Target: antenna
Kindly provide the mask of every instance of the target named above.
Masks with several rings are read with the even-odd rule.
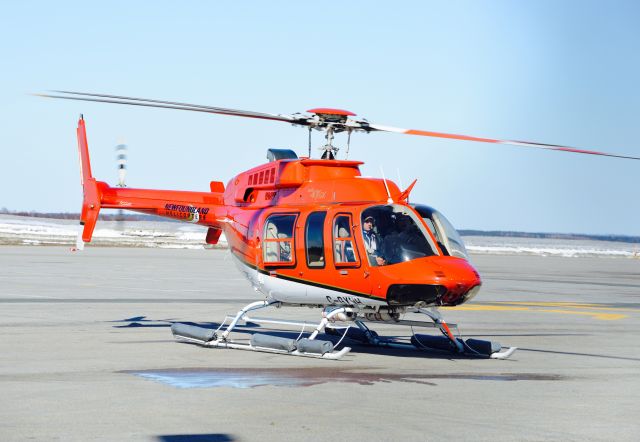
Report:
[[[387,184],[383,169],[383,168],[381,164],[380,169],[382,174],[383,180],[384,185],[387,192],[388,198],[387,203],[389,204],[393,204],[394,202],[392,198],[391,197],[388,185]]]

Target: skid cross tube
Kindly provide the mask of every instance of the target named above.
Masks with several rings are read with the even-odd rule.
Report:
[[[313,340],[316,338],[319,333],[323,331],[326,326],[333,318],[339,314],[344,313],[348,310],[343,307],[339,308],[333,310],[326,314],[320,322],[314,331],[308,339]]]
[[[242,319],[247,312],[267,307],[273,304],[266,301],[257,301],[249,304],[239,311],[230,324],[222,334],[218,340],[218,341],[226,341],[228,336],[236,325],[238,321]]]

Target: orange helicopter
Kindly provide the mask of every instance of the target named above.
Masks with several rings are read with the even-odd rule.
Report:
[[[66,91],[56,91],[39,96],[76,100],[174,109],[279,121],[307,127],[309,131],[309,156],[299,158],[294,151],[286,149],[268,149],[267,163],[236,175],[226,186],[222,182],[212,181],[207,192],[137,189],[110,186],[92,176],[84,118],[80,117],[77,130],[83,192],[84,196],[80,223],[84,226],[78,240],[77,248],[90,241],[101,208],[125,209],[199,224],[207,228],[206,243],[217,244],[223,232],[236,265],[262,298],[244,307],[235,315],[226,317],[217,330],[176,323],[171,327],[175,338],[209,347],[241,349],[338,360],[351,350],[348,346],[337,350],[345,337],[371,345],[449,351],[466,356],[505,359],[515,351],[515,347],[503,348],[496,342],[458,338],[437,310],[441,306],[457,306],[471,299],[479,292],[482,282],[479,274],[470,262],[462,239],[448,220],[439,212],[429,206],[409,203],[409,195],[416,181],[403,190],[390,180],[362,177],[359,168],[362,162],[336,159],[339,150],[333,143],[335,133],[347,132],[347,155],[351,133],[383,131],[442,138],[495,143],[629,159],[640,158],[531,142],[502,140],[376,125],[345,110],[325,108],[310,109],[307,114],[271,114],[166,101]],[[302,331],[296,340],[254,332],[249,342],[234,340],[230,336],[239,321],[301,326]],[[259,309],[282,306],[301,306],[322,308],[322,319],[317,323],[250,317],[249,313]],[[380,323],[438,328],[443,336],[413,335],[409,343],[380,337],[366,325]],[[311,133],[314,129],[326,132],[326,141],[319,159],[311,159]],[[405,313],[425,314],[428,321],[405,320]],[[339,341],[316,339],[323,332],[340,337]],[[309,324],[314,328],[308,337],[301,338]]]

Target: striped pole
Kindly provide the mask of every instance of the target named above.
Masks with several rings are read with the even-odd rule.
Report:
[[[121,143],[115,147],[116,159],[118,170],[118,180],[117,187],[126,187],[125,179],[126,177],[127,147],[125,144]],[[117,221],[121,222],[124,221],[124,213],[122,209],[119,209],[117,215]],[[124,228],[121,224],[119,228]]]
[[[126,187],[125,181],[126,173],[127,151],[127,146],[124,144],[120,144],[115,147],[116,154],[116,158],[118,169],[118,182],[117,187]]]

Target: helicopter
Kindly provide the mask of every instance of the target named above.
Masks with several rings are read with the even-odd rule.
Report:
[[[488,138],[385,126],[371,123],[346,109],[314,108],[305,113],[273,114],[177,102],[71,91],[54,91],[37,96],[84,101],[182,110],[283,122],[307,128],[309,132],[309,155],[300,157],[291,149],[267,149],[267,163],[237,174],[227,183],[211,181],[207,192],[112,187],[92,176],[85,121],[81,114],[77,129],[83,199],[77,249],[90,242],[101,208],[124,209],[197,224],[207,228],[205,243],[216,245],[224,232],[233,261],[260,298],[225,318],[216,330],[178,323],[172,325],[172,333],[178,340],[208,347],[247,350],[328,359],[339,359],[352,350],[346,346],[338,349],[345,338],[373,346],[444,351],[470,357],[505,359],[513,354],[515,347],[503,347],[496,342],[462,338],[453,333],[457,325],[447,323],[438,308],[458,306],[474,298],[482,286],[481,277],[472,264],[460,235],[443,214],[428,205],[409,203],[409,197],[417,179],[404,189],[386,178],[363,177],[360,172],[361,162],[348,159],[351,135],[356,132],[385,132],[509,145],[636,160],[640,158],[549,144]],[[249,342],[232,339],[231,334],[240,322],[302,327],[297,339],[253,333]],[[286,307],[316,307],[322,312],[319,323],[249,316],[258,309]],[[437,328],[441,336],[413,334],[408,343],[380,336],[370,328],[370,324],[393,324],[403,326]],[[320,158],[311,158],[311,134],[313,130],[325,132],[326,145],[320,147]],[[345,159],[337,159],[339,148],[334,145],[334,135],[347,133]],[[339,337],[339,341],[317,339],[322,332]],[[406,319],[408,313],[422,315],[426,320]],[[311,333],[302,338],[308,326]]]

